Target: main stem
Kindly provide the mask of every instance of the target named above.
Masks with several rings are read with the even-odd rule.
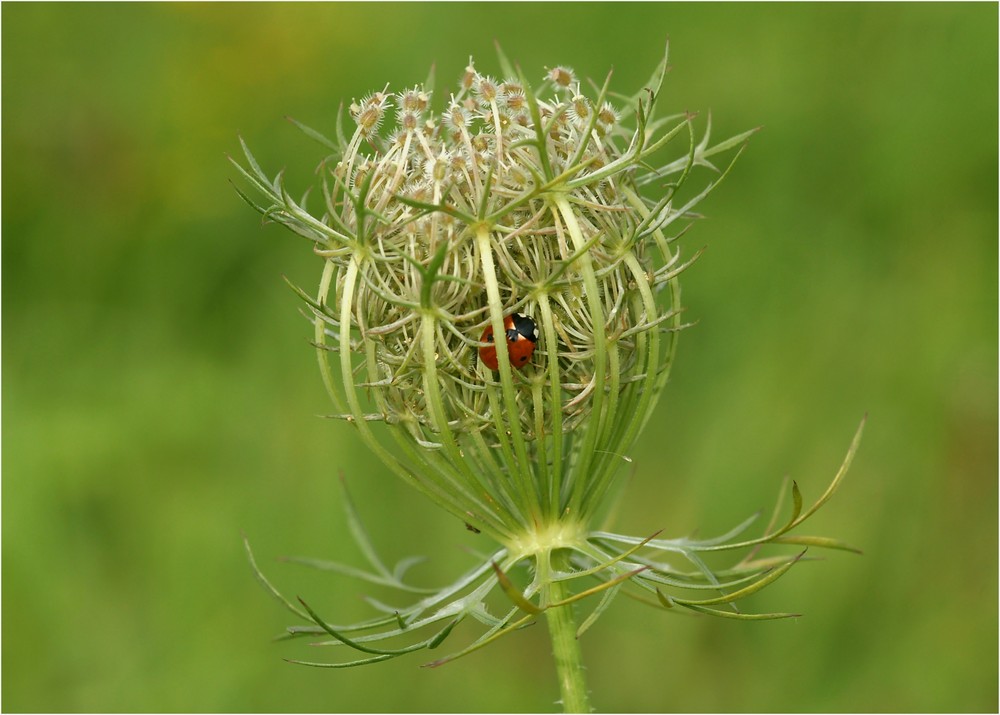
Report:
[[[545,613],[553,648],[553,652],[559,683],[564,713],[591,713],[591,708],[585,679],[580,646],[576,635],[577,626],[572,603],[561,606],[546,608]],[[567,598],[570,594],[565,581],[549,581],[547,603],[557,603]],[[555,571],[569,571],[568,553],[565,549],[551,552],[551,566]]]

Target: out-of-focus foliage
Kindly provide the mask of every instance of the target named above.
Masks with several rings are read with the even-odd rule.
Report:
[[[813,525],[866,550],[800,566],[776,587],[754,597],[756,610],[802,610],[798,622],[745,623],[670,616],[621,599],[582,642],[597,708],[622,711],[995,711],[997,707],[997,7],[993,5],[582,5],[5,4],[2,9],[3,706],[5,710],[343,710],[546,710],[557,695],[545,634],[530,628],[485,652],[430,672],[405,659],[349,672],[317,671],[282,663],[298,646],[268,643],[287,620],[254,582],[239,540],[244,529],[272,580],[344,622],[368,613],[355,584],[272,561],[281,554],[354,559],[335,480],[342,469],[379,549],[390,558],[429,554],[412,575],[439,584],[486,544],[418,500],[362,450],[347,425],[315,418],[329,410],[295,298],[280,276],[312,285],[317,267],[305,244],[277,228],[262,229],[228,184],[237,131],[251,139],[260,162],[306,177],[323,151],[283,120],[284,114],[331,131],[337,105],[384,86],[414,84],[436,60],[440,83],[459,75],[472,53],[484,70],[494,38],[526,69],[562,63],[596,79],[615,66],[615,85],[628,89],[643,82],[670,34],[673,66],[661,101],[677,110],[710,110],[718,137],[765,125],[686,240],[685,253],[709,247],[683,280],[686,316],[699,323],[682,336],[673,377],[657,414],[633,453],[635,472],[624,494],[617,526],[632,532],[715,533],[771,502],[785,473],[797,479],[807,502],[825,487],[863,413],[870,414],[865,437],[848,480]]]

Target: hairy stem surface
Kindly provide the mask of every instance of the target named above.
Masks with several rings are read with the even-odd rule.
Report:
[[[561,606],[548,608],[545,613],[553,648],[553,655],[557,671],[563,708],[564,713],[590,713],[591,709],[577,633],[577,626],[572,603]],[[557,581],[548,582],[548,603],[557,603],[571,596],[566,581]],[[557,571],[569,570],[569,552],[565,550],[551,552],[551,567]]]

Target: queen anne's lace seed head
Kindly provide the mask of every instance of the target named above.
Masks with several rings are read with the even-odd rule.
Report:
[[[451,104],[446,111],[444,118],[445,126],[452,132],[460,132],[468,126],[470,119],[470,110],[453,100]]]
[[[609,102],[605,102],[602,106],[598,114],[598,122],[608,128],[612,127],[618,122],[618,112]]]
[[[558,66],[547,71],[546,78],[554,83],[558,88],[569,88],[576,83],[575,75],[572,69],[562,66]]]
[[[592,110],[588,99],[580,94],[576,94],[570,101],[567,113],[569,119],[576,129],[581,130],[585,128],[590,121],[592,114]]]
[[[419,84],[393,93],[387,87],[350,105],[357,129],[338,146],[339,157],[325,182],[324,216],[303,221],[298,230],[315,238],[326,266],[315,313],[326,382],[340,410],[391,467],[465,521],[506,540],[547,518],[583,525],[595,511],[656,401],[667,375],[680,321],[676,276],[681,267],[668,227],[683,215],[668,196],[644,197],[644,183],[666,184],[672,174],[686,177],[693,160],[684,144],[676,160],[654,169],[649,160],[667,141],[648,134],[656,88],[619,110],[604,90],[589,96],[568,67],[554,67],[536,92],[520,77],[500,81],[477,71],[471,59],[457,91],[438,115],[430,107],[431,93]],[[507,353],[505,319],[517,312],[538,328],[526,361],[513,368]],[[680,118],[666,137],[689,132],[691,118]],[[379,130],[391,105],[396,126],[383,137]],[[397,455],[381,444],[387,435],[406,448]],[[479,355],[487,346],[497,354],[487,365]],[[635,119],[631,131],[620,126],[623,115]],[[506,338],[486,343],[486,335]]]
[[[466,68],[463,76],[460,82],[460,86],[463,91],[471,90],[478,75],[474,65],[473,59],[470,57],[469,63]]]
[[[477,75],[473,85],[473,90],[477,96],[484,105],[489,105],[498,100],[500,92],[498,84],[492,77]]]
[[[400,127],[407,132],[412,132],[417,130],[420,125],[420,117],[417,111],[410,110],[402,110],[397,115],[397,120]]]
[[[556,67],[535,91],[520,77],[499,83],[478,73],[472,62],[442,114],[432,114],[429,92],[419,85],[390,96],[387,88],[350,105],[354,133],[325,143],[336,153],[323,167],[321,214],[312,214],[290,197],[281,180],[266,177],[247,149],[250,170],[240,170],[271,203],[255,209],[313,241],[325,265],[316,297],[301,291],[311,308],[322,376],[339,413],[394,472],[466,524],[502,543],[480,566],[430,596],[420,588],[418,604],[356,627],[382,631],[354,643],[306,608],[314,625],[364,653],[353,665],[376,662],[414,649],[372,651],[371,641],[397,636],[411,640],[414,623],[443,628],[418,647],[436,648],[461,619],[481,620],[491,588],[499,585],[517,607],[489,623],[488,631],[455,658],[517,629],[525,619],[603,590],[602,601],[580,629],[587,628],[628,581],[664,606],[734,617],[761,618],[715,608],[769,584],[799,558],[744,558],[727,576],[714,574],[697,554],[775,542],[844,546],[835,540],[785,535],[830,497],[856,450],[860,430],[838,475],[819,501],[803,513],[799,487],[792,485],[793,519],[753,540],[733,540],[749,522],[720,539],[643,539],[594,530],[590,524],[654,406],[669,372],[680,322],[678,275],[683,268],[673,243],[682,221],[728,170],[702,191],[686,191],[684,181],[750,136],[752,131],[709,147],[708,134],[696,141],[691,116],[655,119],[655,102],[666,67],[665,57],[649,87],[615,107],[606,87],[589,96],[569,69]],[[363,543],[380,582],[414,590],[402,583],[402,565],[389,571]],[[703,589],[709,581],[723,596],[701,599],[663,593],[669,588]],[[520,593],[504,574],[524,563],[532,570],[531,584]],[[378,132],[391,97],[397,119],[384,137]],[[573,641],[571,618],[561,624],[556,643]],[[684,554],[697,568],[660,562],[670,554]],[[673,137],[681,138],[673,159],[663,157]],[[588,711],[584,697],[575,711]]]
[[[441,183],[447,179],[451,170],[451,154],[443,148],[438,155],[425,158],[423,166],[424,168],[424,176],[428,181]]]
[[[397,96],[396,101],[399,111],[404,112],[422,113],[427,108],[429,101],[429,94],[418,88],[414,88],[400,93]]]
[[[501,85],[501,91],[503,99],[503,105],[509,112],[513,116],[526,112],[528,108],[527,99],[525,95],[523,87],[518,83],[512,81],[508,81]]]
[[[383,92],[375,92],[362,99],[360,103],[352,103],[350,111],[358,126],[359,131],[362,135],[369,136],[377,132],[381,124],[388,102],[389,97]]]

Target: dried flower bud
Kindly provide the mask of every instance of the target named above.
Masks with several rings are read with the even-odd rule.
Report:
[[[570,88],[576,81],[575,75],[572,69],[566,67],[558,66],[548,71],[546,77],[559,87],[564,88]]]

